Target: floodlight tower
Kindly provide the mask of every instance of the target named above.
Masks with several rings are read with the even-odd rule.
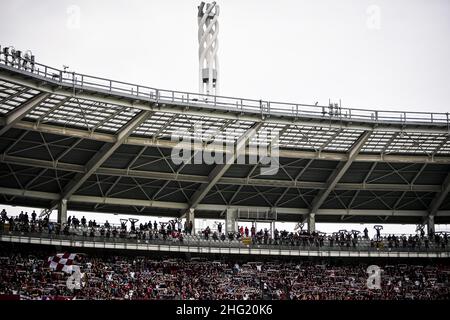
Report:
[[[219,30],[218,18],[219,12],[219,6],[214,2],[205,4],[205,2],[202,2],[198,7],[198,21],[199,61],[199,91],[201,94],[214,95],[218,95],[219,91],[218,81],[219,69],[218,57],[217,56],[219,42],[217,38]]]

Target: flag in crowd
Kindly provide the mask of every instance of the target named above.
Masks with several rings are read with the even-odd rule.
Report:
[[[62,271],[68,273],[72,273],[73,269],[74,262],[75,262],[77,258],[77,254],[75,253],[60,253],[48,258],[47,265],[48,263],[49,268],[55,271]]]

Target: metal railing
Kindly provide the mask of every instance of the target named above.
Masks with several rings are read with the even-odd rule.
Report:
[[[55,240],[75,242],[87,242],[97,244],[103,244],[103,247],[119,244],[125,245],[159,246],[209,248],[208,252],[212,248],[219,249],[223,248],[246,249],[277,250],[291,250],[310,252],[308,251],[321,252],[384,252],[388,253],[392,252],[405,253],[450,253],[450,246],[441,247],[432,243],[427,249],[424,245],[413,248],[411,247],[396,247],[390,248],[385,244],[378,246],[371,246],[368,240],[357,243],[356,247],[336,244],[332,246],[326,240],[322,246],[313,244],[297,245],[285,243],[277,244],[265,244],[253,243],[248,245],[239,241],[205,239],[187,240],[186,236],[182,242],[178,238],[169,237],[165,239],[160,234],[158,238],[144,240],[137,237],[130,237],[128,233],[125,237],[115,236],[90,236],[88,231],[86,236],[75,234],[71,234],[67,235],[44,232],[31,232],[9,231],[0,230],[0,236],[14,237],[34,239]]]
[[[189,92],[159,89],[151,87],[133,84],[59,69],[38,63],[33,60],[18,55],[10,54],[4,51],[0,52],[0,68],[12,69],[45,79],[50,82],[68,86],[78,89],[94,90],[141,99],[147,101],[184,105],[194,105],[207,109],[230,111],[245,113],[257,114],[264,117],[272,115],[277,116],[288,116],[296,118],[318,118],[322,119],[356,121],[377,123],[382,122],[432,124],[450,126],[449,113],[416,112],[375,110],[352,108],[345,108],[332,104],[328,106],[270,101],[221,96],[214,96]]]

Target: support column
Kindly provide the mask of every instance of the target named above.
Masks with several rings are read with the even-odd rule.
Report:
[[[231,232],[238,232],[236,220],[237,216],[237,209],[232,209],[228,208],[226,212],[226,233]]]
[[[59,224],[67,223],[67,199],[63,199],[59,202],[58,207],[58,211],[57,220]]]
[[[315,227],[315,213],[310,213],[308,217],[308,231],[311,233],[315,231],[316,230]]]
[[[273,238],[271,239],[275,238],[275,221],[272,221],[270,224],[270,236]]]
[[[435,227],[434,220],[434,216],[429,215],[427,219],[427,232],[428,236],[429,236],[435,233]]]
[[[189,225],[192,221],[192,228],[191,233],[194,234],[195,234],[195,209],[191,208],[187,213],[186,218]]]

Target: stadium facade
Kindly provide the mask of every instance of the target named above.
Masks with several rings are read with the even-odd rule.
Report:
[[[448,223],[450,219],[450,122],[448,113],[409,112],[351,109],[332,103],[325,106],[235,98],[159,89],[70,72],[44,65],[2,47],[0,57],[0,203],[58,210],[58,221],[66,221],[68,210],[174,217],[227,219],[227,228],[236,229],[236,220],[308,222],[308,228],[313,232],[316,222],[353,222],[426,224],[433,231],[435,223]],[[175,132],[192,130],[198,123],[205,129],[199,133],[202,144],[192,144],[194,154],[209,149],[207,129],[215,131],[214,138],[238,147],[244,138],[243,151],[249,157],[252,153],[251,144],[269,146],[276,143],[278,171],[270,175],[260,174],[264,164],[238,163],[237,159],[219,164],[175,164],[170,157],[178,143],[171,138]],[[264,130],[276,133],[276,141],[266,138],[261,140],[256,133]]]

